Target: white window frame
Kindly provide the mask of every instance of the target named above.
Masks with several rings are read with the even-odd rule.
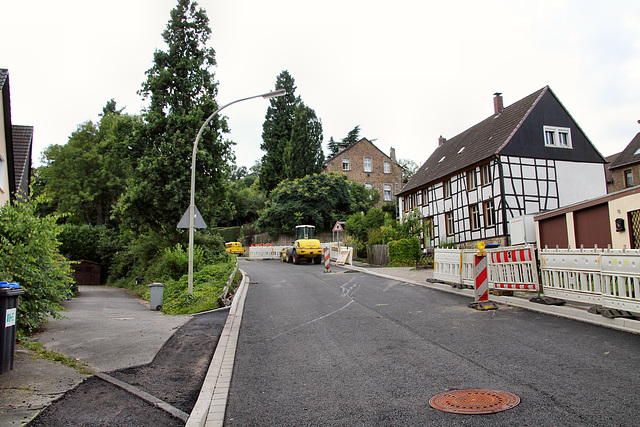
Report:
[[[479,208],[478,204],[476,204],[469,206],[470,223],[471,229],[472,230],[477,230],[481,228],[481,225]]]
[[[633,171],[630,169],[624,171],[624,178],[625,188],[629,188],[634,186],[633,177]]]
[[[495,206],[493,200],[488,200],[483,203],[484,215],[485,227],[492,227],[496,225],[495,212]]]
[[[478,187],[478,186],[476,170],[474,167],[474,169],[467,172],[467,177],[468,191],[473,190]]]
[[[7,187],[5,190],[5,185],[7,185],[7,183],[5,179],[6,169],[6,163],[4,158],[0,155],[0,192],[4,193],[9,191]]]
[[[364,157],[364,162],[363,160],[364,168],[364,172],[371,173],[372,171],[372,159],[369,157]]]
[[[453,236],[455,233],[455,220],[453,215],[453,211],[448,211],[450,212],[445,212],[445,217],[446,235],[449,236]]]
[[[351,169],[350,168],[349,158],[343,158],[342,161],[342,169],[343,171],[347,171]]]
[[[391,169],[390,162],[386,161],[384,161],[384,172],[385,174],[389,174],[391,173]]]
[[[445,199],[453,197],[452,196],[452,191],[451,180],[447,180],[443,182],[443,195]]]
[[[543,126],[544,142],[545,147],[572,149],[571,129],[569,128],[553,126],[547,126]]]
[[[482,185],[485,186],[489,185],[492,183],[491,176],[491,164],[486,164],[481,167],[481,175]]]
[[[384,201],[390,201],[392,200],[391,191],[391,185],[385,184],[384,187]]]

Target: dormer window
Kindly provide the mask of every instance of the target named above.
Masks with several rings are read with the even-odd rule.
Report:
[[[565,148],[572,149],[571,130],[568,128],[547,126],[543,126],[545,142],[545,147],[561,148]]]

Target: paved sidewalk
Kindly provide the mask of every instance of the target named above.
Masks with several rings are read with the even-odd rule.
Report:
[[[167,316],[149,309],[148,302],[132,298],[124,289],[100,286],[81,286],[77,296],[63,304],[70,311],[61,313],[65,318],[52,321],[44,326],[44,331],[33,336],[32,340],[44,343],[46,348],[80,360],[88,364],[94,372],[106,372],[151,362],[162,346],[176,330],[188,320],[190,316]],[[34,357],[33,353],[17,346],[13,369],[0,375],[0,425],[19,425],[31,419],[42,409],[88,377],[67,366]]]

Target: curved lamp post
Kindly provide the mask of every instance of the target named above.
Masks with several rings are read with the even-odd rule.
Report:
[[[285,95],[287,90],[282,89],[274,91],[236,100],[220,107],[213,113],[209,116],[200,128],[194,143],[192,156],[191,177],[190,199],[189,212],[189,253],[188,276],[188,293],[193,294],[193,257],[194,235],[195,200],[195,176],[196,156],[198,144],[204,129],[208,123],[212,120],[215,115],[225,108],[236,103],[256,98],[261,98],[268,99]]]

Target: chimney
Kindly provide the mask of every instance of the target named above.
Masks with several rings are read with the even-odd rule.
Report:
[[[390,149],[390,156],[391,160],[396,161],[396,157],[395,150],[392,146]]]
[[[494,109],[495,115],[497,115],[501,113],[504,109],[503,104],[503,99],[500,92],[496,92],[495,94],[494,92]]]
[[[438,144],[439,146],[443,145],[446,141],[446,137],[445,139],[441,134],[440,137],[438,139]]]

